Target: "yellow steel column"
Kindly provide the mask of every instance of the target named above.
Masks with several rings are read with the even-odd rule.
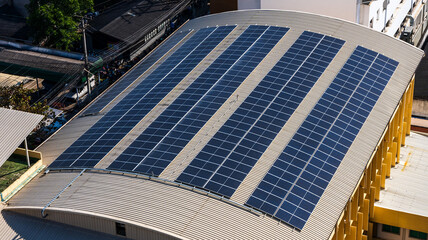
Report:
[[[376,176],[376,182],[375,188],[376,190],[375,195],[375,199],[377,202],[380,198],[380,192],[381,182],[381,178],[382,176],[378,174]]]
[[[340,240],[344,240],[344,234],[345,236],[344,227],[344,217],[339,223],[337,229],[336,236],[337,238],[335,239]]]
[[[348,240],[356,240],[357,232],[357,227],[355,226],[351,226],[350,230],[351,229],[349,236],[349,238],[348,237],[347,235],[347,240],[350,239]]]
[[[385,171],[386,170],[385,176],[389,178],[390,176],[392,161],[392,156],[393,156],[391,152],[388,152],[387,155],[386,161],[385,163],[386,167]],[[384,185],[383,187],[385,187]]]
[[[350,201],[348,201],[346,211],[345,209],[345,214],[344,216],[345,222],[344,226],[345,234],[348,235],[350,234],[351,219],[350,218],[351,211],[350,210],[351,206]]]
[[[370,210],[369,212],[370,204],[370,200],[368,199],[364,199],[363,214],[364,217],[363,222],[363,230],[368,230],[369,216]]]
[[[369,196],[370,202],[369,212],[370,216],[373,216],[374,214],[374,205],[376,193],[376,173],[372,175],[373,181],[371,185],[369,190],[370,192]],[[375,169],[375,162],[372,162],[372,168]]]
[[[407,135],[411,134],[410,133],[411,123],[412,107],[413,103],[414,85],[414,76],[413,76],[411,84],[409,91],[410,91],[409,102],[409,108],[408,115],[409,123],[407,127]]]
[[[403,108],[402,112],[403,124],[402,122],[403,127],[401,133],[402,133],[401,137],[402,145],[403,147],[405,144],[405,138],[407,130],[407,110],[408,106],[407,102],[408,96],[408,90],[405,91],[402,101],[402,108]],[[410,86],[409,87],[410,89]]]
[[[395,167],[396,163],[397,155],[397,149],[398,143],[395,141],[394,140],[392,147],[392,160],[391,164],[392,162],[391,166],[394,167]]]
[[[360,240],[362,238],[363,230],[363,213],[359,212],[358,211],[357,218],[357,232],[356,239]]]
[[[403,98],[400,103],[399,110],[399,118],[397,134],[398,135],[397,140],[397,156],[396,163],[399,163],[400,161],[401,146],[402,142],[402,138],[403,120],[403,108],[404,110],[403,103]]]
[[[385,188],[385,184],[387,169],[390,169],[390,166],[388,166],[388,168],[386,163],[382,163],[381,178],[381,180],[380,178],[381,182],[380,186],[383,190]]]
[[[401,146],[402,143],[401,138],[402,138],[401,134],[402,136],[401,131],[401,126],[400,129],[398,131],[398,138],[397,143],[396,154],[397,152],[396,157],[396,162],[397,164],[400,163]]]
[[[360,212],[364,211],[362,210],[363,206],[364,196],[365,195],[364,191],[365,189],[363,185],[360,185],[359,191],[359,195],[357,196],[359,196],[358,203],[359,208],[358,211]],[[366,176],[367,175],[364,175],[364,179]],[[361,184],[363,184],[362,182]]]
[[[351,218],[353,221],[357,220],[358,204],[357,206],[358,202],[358,193],[357,193],[352,197],[351,204]]]
[[[401,146],[405,146],[405,141],[406,133],[407,123],[405,120],[403,123],[403,128],[401,140],[402,140],[401,145]]]
[[[369,223],[369,224],[368,239],[371,240],[372,240],[373,232],[373,223]]]

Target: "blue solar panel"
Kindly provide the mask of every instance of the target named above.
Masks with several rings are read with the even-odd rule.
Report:
[[[124,153],[115,160],[109,168],[135,171],[159,175],[185,145],[225,101],[257,65],[288,30],[287,28],[260,26],[249,26],[234,42],[231,46],[222,53],[192,84],[138,137]]]
[[[252,206],[276,217],[299,229],[303,228],[310,215],[362,126],[395,70],[398,62],[365,48],[358,46],[341,70],[307,117],[247,202],[246,204]]]
[[[344,41],[334,38],[310,32],[304,32],[295,43],[261,82],[245,101],[215,135],[212,139],[184,171],[178,180],[202,187],[226,196],[231,196],[286,122],[343,45]]]
[[[156,71],[152,73],[113,108],[59,156],[49,167],[93,167],[154,107],[206,56],[236,27],[234,26],[220,26],[222,27],[201,29],[196,33],[170,57],[158,67]]]
[[[94,114],[100,111],[111,102],[111,101],[136,80],[148,69],[156,62],[165,54],[170,50],[174,48],[178,43],[186,37],[190,36],[194,32],[188,31],[182,31],[184,32],[179,32],[174,35],[166,42],[159,47],[152,53],[131,70],[130,72],[124,75],[122,79],[105,93],[93,104],[89,108],[84,111],[84,114]]]

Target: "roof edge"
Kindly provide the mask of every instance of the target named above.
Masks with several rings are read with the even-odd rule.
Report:
[[[303,14],[317,16],[336,20],[364,28],[368,30],[376,32],[386,37],[397,40],[424,53],[425,55],[425,52],[415,46],[396,38],[388,35],[386,33],[377,31],[366,26],[348,20],[335,17],[321,14],[302,11],[293,10],[273,9],[241,9],[243,10],[239,10],[229,11],[202,16],[191,20],[192,21],[199,19],[211,17],[214,17],[218,15],[235,13],[238,12],[258,12],[256,11],[265,12],[271,11],[278,12],[286,12]]]
[[[178,235],[158,228],[132,221],[121,218],[111,216],[103,214],[95,213],[87,211],[66,208],[48,207],[45,211],[51,212],[62,213],[66,213],[78,215],[84,215],[84,216],[100,218],[112,221],[119,222],[134,226],[159,233],[165,235],[169,236],[172,238],[187,240],[188,239]],[[22,210],[26,210],[32,212],[31,216],[37,217],[36,212],[40,212],[45,208],[41,207],[25,206],[15,207],[11,207],[6,207],[1,210],[18,212],[22,213]],[[46,219],[49,220],[48,213]],[[29,215],[28,212],[23,214]],[[62,223],[71,225],[66,222]]]

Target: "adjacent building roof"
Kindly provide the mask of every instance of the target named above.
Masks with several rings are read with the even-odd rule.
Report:
[[[25,74],[31,70],[27,69],[37,69],[49,72],[72,75],[83,70],[83,61],[67,58],[36,52],[16,50],[14,49],[8,49],[0,47],[0,62],[7,64],[9,69],[11,65],[15,65],[21,67],[17,72],[16,75]],[[5,71],[10,71],[7,68]],[[22,69],[25,68],[25,71]]]
[[[191,20],[150,55],[141,61],[104,94],[40,147],[46,162],[51,163],[49,173],[35,179],[9,202],[9,209],[42,209],[46,207],[46,212],[67,212],[98,216],[134,225],[175,238],[208,239],[212,238],[325,239],[329,237],[410,81],[423,53],[413,46],[356,24],[332,18],[298,12],[257,10],[222,13]],[[61,192],[61,198],[54,197]]]
[[[184,1],[172,0],[158,0],[154,1],[142,0],[134,0],[130,1],[126,1],[116,5],[107,10],[95,18],[90,24],[95,30],[124,42],[131,43],[139,39],[146,34],[150,30],[158,25],[173,12],[186,6],[191,2],[188,0]],[[159,18],[159,16],[164,16],[163,18]]]
[[[0,7],[0,28],[1,38],[8,40],[9,39],[18,39],[22,41],[27,41],[29,37],[29,28],[26,23],[26,18],[21,16],[14,7],[13,7],[6,4]]]
[[[391,168],[391,178],[386,179],[386,189],[380,192],[382,201],[376,202],[375,206],[393,210],[399,212],[403,212],[425,217],[428,217],[428,208],[426,204],[428,200],[428,190],[426,186],[428,179],[427,173],[428,169],[428,136],[421,134],[411,132],[410,136],[406,137],[406,146],[401,149],[401,156],[400,163],[396,164],[396,167]]]
[[[0,108],[0,136],[2,136],[2,141],[0,141],[0,167],[5,162],[24,140],[38,124],[43,118],[43,115],[34,114],[25,112],[2,108]]]

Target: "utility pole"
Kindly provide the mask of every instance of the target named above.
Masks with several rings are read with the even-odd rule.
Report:
[[[86,41],[85,28],[86,30],[85,20],[86,20],[84,16],[81,21],[82,27],[83,40],[84,50],[85,66],[84,70],[86,78],[88,93],[88,97],[91,97],[91,85],[89,77],[89,65],[87,49]]]

